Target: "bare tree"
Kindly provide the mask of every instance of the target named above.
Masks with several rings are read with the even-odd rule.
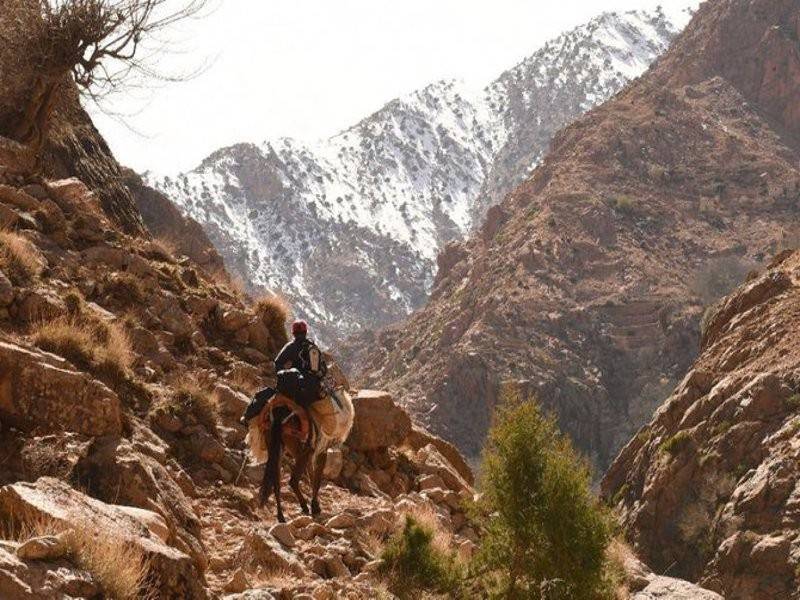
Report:
[[[166,78],[151,67],[153,56],[145,46],[150,42],[157,42],[157,34],[182,21],[200,15],[208,0],[0,0],[0,112],[6,107],[6,115],[0,114],[0,134],[39,151],[44,141],[55,101],[62,87],[72,80],[83,94],[96,100],[126,84],[134,73],[156,78]]]

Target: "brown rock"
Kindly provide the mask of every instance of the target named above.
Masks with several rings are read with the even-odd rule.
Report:
[[[17,315],[20,320],[26,323],[33,323],[50,320],[54,319],[66,313],[66,307],[61,297],[49,289],[45,288],[39,288],[28,290],[18,301]]]
[[[0,340],[0,413],[5,421],[27,431],[35,429],[41,432],[54,432],[71,431],[97,436],[120,433],[122,428],[122,414],[120,402],[117,395],[100,382],[82,373],[72,370],[67,362],[55,356]]]
[[[157,582],[160,597],[167,599],[206,598],[201,577],[188,556],[166,545],[137,520],[115,507],[84,495],[58,480],[50,478],[41,478],[35,484],[19,483],[0,488],[0,513],[5,518],[33,518],[48,519],[67,527],[78,526],[96,528],[100,531],[114,531],[115,535],[140,549],[149,561],[153,576]]]
[[[30,561],[21,559],[0,545],[0,597],[4,600],[64,600],[64,598],[92,598],[100,595],[100,588],[87,572],[79,569],[66,560]]]
[[[370,390],[360,390],[353,400],[355,415],[353,427],[347,441],[347,445],[351,448],[360,451],[384,448],[397,445],[405,439],[411,430],[411,421],[407,413],[395,404],[390,394],[385,392]]]

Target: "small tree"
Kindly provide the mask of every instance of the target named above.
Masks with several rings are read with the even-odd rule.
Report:
[[[151,67],[152,57],[141,48],[158,33],[180,21],[198,15],[207,0],[0,0],[0,97],[0,130],[0,134],[36,150],[40,148],[46,134],[54,104],[64,84],[72,80],[81,92],[95,100],[118,89],[136,72],[152,77],[160,77]]]
[[[543,416],[535,401],[521,401],[518,391],[507,390],[495,416],[495,422],[489,433],[482,463],[482,497],[474,509],[486,524],[477,560],[480,570],[486,573],[493,592],[503,598],[560,599],[579,600],[601,598],[608,593],[604,576],[606,548],[611,538],[610,518],[591,493],[588,465],[574,451],[569,440],[559,432],[553,419]]]

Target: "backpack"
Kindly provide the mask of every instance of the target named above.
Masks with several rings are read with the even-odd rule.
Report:
[[[305,340],[299,354],[300,371],[311,374],[319,379],[324,379],[327,372],[327,365],[322,352],[316,344],[310,340]]]

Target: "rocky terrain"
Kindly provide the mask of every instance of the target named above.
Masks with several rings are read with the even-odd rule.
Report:
[[[95,193],[78,179],[22,181],[5,162],[0,199],[0,481],[0,597],[6,600],[44,600],[153,597],[167,599],[296,600],[392,598],[382,575],[381,548],[409,514],[431,526],[440,542],[465,561],[475,552],[481,529],[466,515],[465,502],[473,498],[473,474],[455,447],[419,428],[385,391],[354,391],[355,423],[345,446],[328,452],[320,517],[303,515],[293,498],[285,498],[289,523],[276,523],[272,507],[258,508],[254,494],[264,468],[245,462],[245,430],[239,421],[252,391],[275,380],[269,356],[286,337],[282,317],[269,303],[254,304],[185,255],[176,255],[146,232],[132,236],[106,211]],[[684,581],[655,575],[632,555],[626,555],[624,587],[638,600],[656,597],[719,599],[716,595]],[[333,366],[334,378],[346,386],[345,375]]]
[[[349,129],[313,145],[290,139],[271,140],[259,145],[241,144],[217,151],[188,173],[162,175],[146,174],[147,181],[176,201],[182,211],[199,222],[222,254],[230,271],[252,290],[272,289],[286,295],[300,315],[316,323],[323,339],[330,343],[365,327],[369,329],[397,321],[422,304],[430,292],[436,270],[436,254],[448,240],[464,238],[482,220],[486,209],[518,184],[540,160],[556,131],[586,110],[615,94],[624,84],[641,73],[666,47],[688,17],[683,14],[668,16],[661,12],[607,13],[545,44],[540,50],[478,91],[456,81],[441,81],[392,102]]]
[[[603,493],[616,504],[622,515],[624,526],[635,547],[658,570],[697,580],[731,600],[791,599],[800,597],[800,357],[796,341],[800,316],[800,252],[787,252],[778,256],[764,273],[750,280],[721,302],[707,320],[703,333],[701,354],[679,386],[645,427],[627,444],[602,480]]]
[[[268,303],[254,305],[215,273],[153,238],[143,227],[133,235],[80,179],[22,179],[4,158],[0,186],[0,449],[3,458],[0,474],[0,597],[5,599],[119,596],[125,573],[119,563],[144,564],[154,597],[186,599],[241,594],[258,587],[258,597],[371,598],[378,579],[374,572],[381,541],[394,530],[405,511],[423,514],[447,532],[453,547],[468,555],[477,539],[460,504],[472,495],[472,474],[455,448],[415,427],[386,393],[362,391],[355,398],[357,418],[347,446],[330,454],[326,473],[335,484],[322,489],[323,518],[304,517],[290,500],[291,523],[276,526],[270,511],[255,508],[254,492],[261,470],[244,466],[245,430],[239,421],[252,391],[275,380],[270,358],[285,340],[284,312]],[[133,180],[124,197],[141,192]],[[191,222],[174,222],[191,230]]]
[[[489,211],[485,223],[468,241],[450,244],[438,257],[438,271],[429,303],[405,323],[352,340],[343,350],[364,384],[380,382],[402,398],[413,415],[473,457],[478,451],[503,383],[514,383],[556,412],[562,427],[600,468],[607,466],[620,447],[643,425],[688,369],[697,351],[700,319],[708,306],[783,247],[796,245],[800,176],[794,115],[788,103],[797,80],[797,5],[792,2],[719,1],[705,3],[673,46],[642,78],[556,135],[551,150],[530,178]],[[745,64],[753,78],[726,77]]]

